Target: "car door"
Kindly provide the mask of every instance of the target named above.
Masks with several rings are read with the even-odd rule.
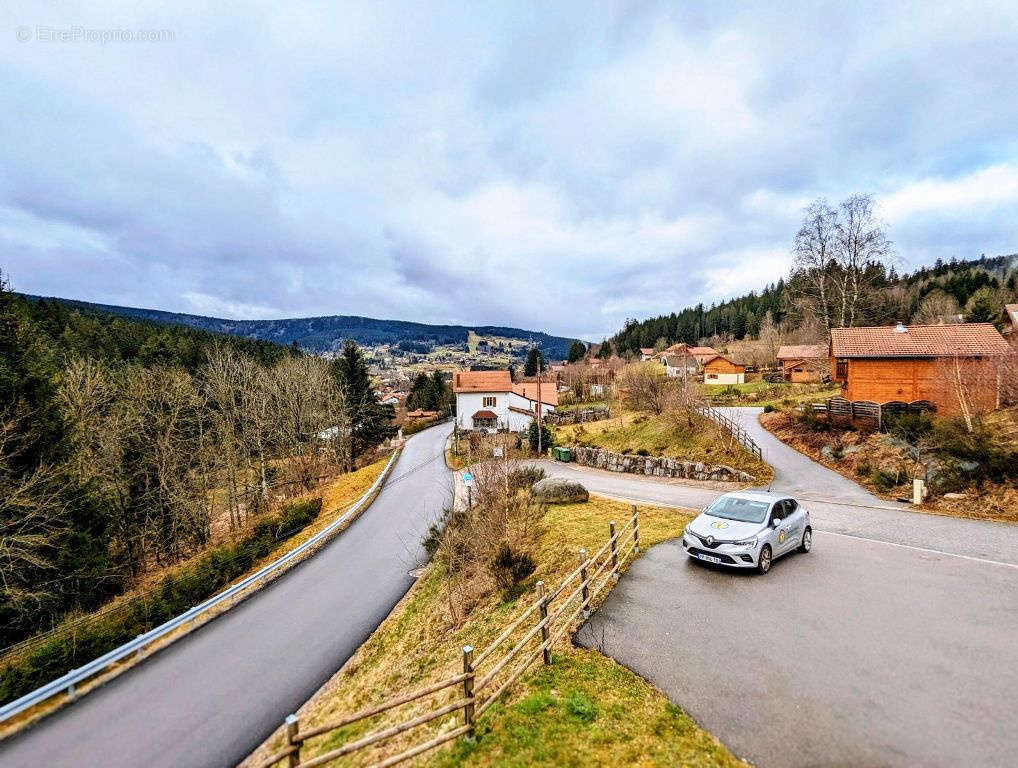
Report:
[[[767,541],[771,544],[772,556],[776,557],[780,554],[783,548],[784,541],[781,537],[781,532],[784,522],[785,508],[783,502],[779,500],[773,503],[769,520],[770,524],[767,529]]]
[[[778,501],[775,505],[775,510],[780,509],[780,514],[781,518],[780,522],[775,528],[775,539],[774,550],[775,554],[782,554],[788,551],[794,541],[790,528],[792,523],[790,511],[793,509],[793,502],[789,499],[785,499]]]
[[[787,546],[786,551],[796,548],[801,542],[805,526],[805,513],[802,507],[793,499],[786,499],[784,502],[786,512],[783,526],[786,530],[786,542]]]

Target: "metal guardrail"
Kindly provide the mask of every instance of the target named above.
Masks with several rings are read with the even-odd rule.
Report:
[[[762,461],[763,453],[761,448],[742,426],[716,409],[709,405],[693,404],[693,409],[705,417],[710,419],[732,433],[737,441]]]
[[[386,481],[402,450],[396,449],[380,475],[357,501],[338,518],[317,534],[241,581],[172,619],[82,666],[1,707],[0,712],[0,723],[63,692],[73,698],[76,692],[76,686],[105,670],[111,665],[132,655],[143,651],[145,646],[161,638],[241,593],[249,587],[277,571],[327,538],[353,515],[360,511]]]

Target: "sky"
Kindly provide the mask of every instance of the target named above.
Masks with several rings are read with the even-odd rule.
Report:
[[[631,317],[642,318],[743,294],[788,274],[792,240],[806,205],[819,196],[835,202],[854,193],[874,194],[901,266],[1018,252],[1018,3],[919,3],[437,2],[27,2],[7,0],[0,9],[0,265],[17,291],[233,318],[266,318],[342,314],[442,323],[509,325],[598,341]]]

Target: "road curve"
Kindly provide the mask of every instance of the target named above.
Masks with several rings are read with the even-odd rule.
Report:
[[[238,606],[32,728],[0,744],[0,765],[79,766],[83,765],[164,767],[231,766],[239,762],[345,662],[413,584],[408,572],[427,560],[420,543],[426,529],[452,499],[452,479],[442,455],[451,424],[435,426],[410,438],[387,483],[371,507],[320,552]]]
[[[758,422],[762,408],[726,408],[721,410],[739,423],[763,449],[764,459],[773,467],[775,476],[770,486],[772,490],[788,493],[805,502],[812,514],[815,530],[878,541],[902,547],[1018,566],[1018,525],[917,513],[908,506],[878,498],[851,480],[811,459],[778,440]],[[604,471],[543,460],[542,465],[550,475],[578,480],[592,492],[639,503],[702,508],[723,492],[704,485],[683,481]]]

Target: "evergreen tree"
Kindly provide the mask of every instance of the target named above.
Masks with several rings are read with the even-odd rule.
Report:
[[[350,432],[348,440],[348,469],[353,471],[356,459],[396,433],[396,428],[391,424],[395,414],[393,406],[379,403],[374,393],[367,366],[362,351],[352,339],[347,341],[341,353],[332,363],[333,374],[344,397],[346,414]]]
[[[587,351],[586,345],[576,339],[570,346],[567,359],[569,363],[573,363],[583,359]]]
[[[612,350],[611,343],[606,339],[602,341],[597,354],[597,358],[602,360],[611,358]]]
[[[539,371],[545,371],[545,363],[542,355],[537,347],[532,347],[529,352],[524,368],[524,376],[531,377],[536,376]]]
[[[977,322],[988,323],[999,322],[1002,310],[997,301],[995,292],[988,287],[981,287],[973,293],[966,306],[966,322],[973,323]]]

